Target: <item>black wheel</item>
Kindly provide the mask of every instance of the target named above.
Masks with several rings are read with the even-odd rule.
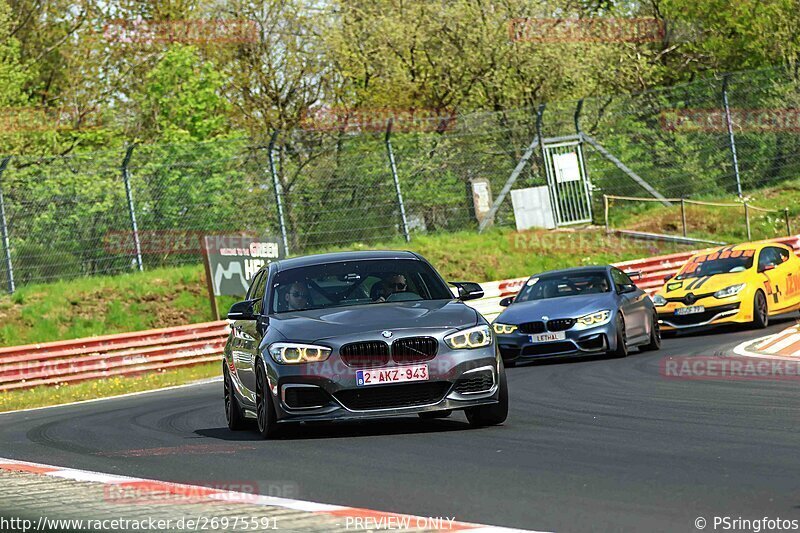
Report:
[[[426,420],[432,419],[447,418],[452,414],[452,410],[441,410],[443,411],[424,412],[418,413],[419,418]]]
[[[465,409],[465,413],[469,423],[475,427],[498,425],[502,424],[507,418],[509,405],[507,383],[504,366],[501,359],[499,371],[499,394],[498,403],[490,405],[480,406]]]
[[[266,374],[263,365],[260,361],[256,361],[257,365],[256,378],[256,394],[257,424],[258,432],[266,439],[274,438],[279,434],[277,421]]]
[[[768,305],[766,297],[762,291],[758,290],[754,296],[753,327],[760,329],[766,328],[769,323]]]
[[[246,423],[237,399],[235,395],[228,368],[227,363],[223,363],[224,367],[223,372],[224,401],[226,420],[229,429],[233,431],[238,431],[246,428]]]
[[[652,351],[659,350],[661,346],[661,337],[660,326],[658,320],[657,314],[653,312],[652,320],[650,338],[649,343],[641,347],[641,350],[646,351]]]
[[[624,319],[620,313],[618,313],[616,321],[616,349],[610,353],[612,356],[622,358],[627,357],[628,353],[627,338]]]

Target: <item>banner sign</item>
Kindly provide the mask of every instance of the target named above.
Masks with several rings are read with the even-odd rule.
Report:
[[[204,248],[213,291],[216,296],[223,295],[242,296],[247,292],[250,281],[258,270],[267,263],[283,258],[284,254],[279,238],[237,235],[229,236],[213,235],[204,237]]]

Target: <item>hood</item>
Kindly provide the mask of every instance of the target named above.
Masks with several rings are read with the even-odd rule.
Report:
[[[274,327],[289,340],[311,342],[333,337],[385,330],[389,329],[394,331],[415,328],[460,329],[478,324],[477,312],[460,301],[450,300],[423,300],[419,301],[393,302],[275,314],[270,316],[270,327]]]
[[[682,280],[670,280],[657,292],[663,296],[669,298],[682,297],[691,292],[696,295],[703,294],[710,294],[729,286],[745,282],[745,272],[725,273],[697,278],[690,278]]]
[[[544,315],[549,319],[568,318],[578,318],[584,315],[605,309],[616,309],[616,294],[612,292],[596,294],[569,296],[524,302],[514,303],[500,314],[495,321],[500,323],[517,325],[521,323],[541,320]]]

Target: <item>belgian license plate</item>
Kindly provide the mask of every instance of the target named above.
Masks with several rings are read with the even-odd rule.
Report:
[[[566,338],[566,333],[562,331],[558,332],[551,332],[532,335],[530,337],[530,341],[536,343],[549,342],[563,340]]]
[[[385,369],[365,370],[356,370],[356,382],[357,386],[366,386],[390,383],[397,383],[429,380],[428,367],[427,363],[420,365],[404,366]]]
[[[675,310],[675,315],[686,315],[699,313],[703,313],[705,310],[704,306],[686,306],[688,307],[679,308]]]

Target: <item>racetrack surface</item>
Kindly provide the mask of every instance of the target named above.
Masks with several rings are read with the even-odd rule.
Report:
[[[761,332],[731,329],[665,339],[661,352],[633,353],[626,359],[565,361],[508,368],[511,409],[505,426],[471,430],[460,412],[445,420],[421,421],[414,417],[371,422],[299,427],[280,441],[263,441],[253,432],[229,432],[225,426],[220,382],[104,401],[0,415],[0,456],[102,472],[189,483],[255,483],[265,491],[286,490],[272,495],[427,516],[449,516],[461,521],[554,531],[657,530],[695,531],[695,518],[706,517],[711,531],[713,516],[800,518],[800,439],[798,435],[800,396],[797,381],[693,381],[662,378],[659,364],[665,356],[697,356],[731,352],[734,346],[750,338],[776,332],[793,323],[786,319]],[[12,501],[3,501],[1,508],[13,508]]]

